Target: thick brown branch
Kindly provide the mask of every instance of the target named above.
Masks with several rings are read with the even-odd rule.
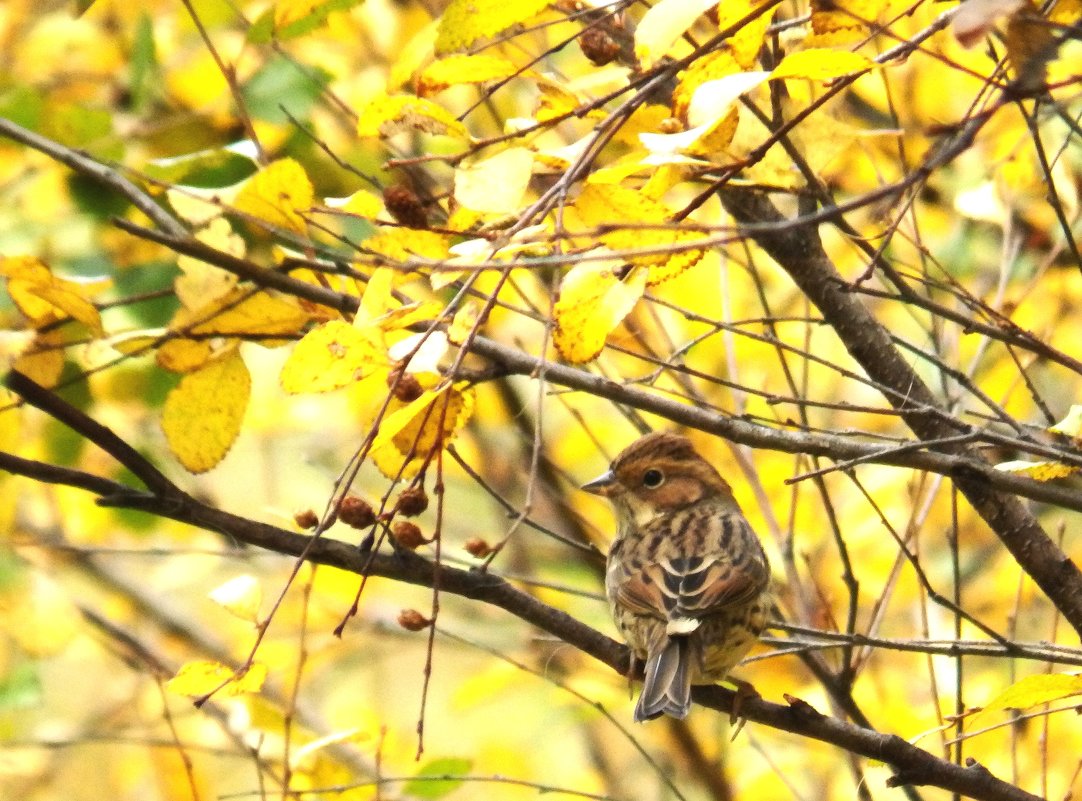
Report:
[[[824,250],[815,225],[792,225],[766,197],[746,190],[729,189],[719,193],[725,207],[740,224],[753,223],[756,227],[751,236],[790,276],[835,331],[851,355],[872,379],[892,391],[883,395],[898,410],[909,427],[935,451],[966,460],[949,473],[954,482],[1019,563],[1057,607],[1078,634],[1082,637],[1082,572],[1050,538],[1017,498],[997,490],[987,478],[990,468],[980,451],[967,444],[948,441],[960,432],[942,416],[926,411],[939,408],[938,400],[894,346],[889,333],[855,296],[844,289],[844,283]],[[776,222],[777,230],[764,234],[763,225]]]

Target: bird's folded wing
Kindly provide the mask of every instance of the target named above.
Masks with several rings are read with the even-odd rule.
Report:
[[[766,587],[768,575],[764,564],[758,560],[752,560],[741,566],[734,565],[724,554],[713,558],[696,556],[672,558],[645,565],[625,577],[617,586],[617,600],[637,614],[649,615],[666,620],[688,617],[699,618],[752,600]]]

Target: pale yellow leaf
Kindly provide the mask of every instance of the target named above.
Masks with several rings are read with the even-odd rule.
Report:
[[[454,196],[457,203],[474,211],[496,214],[513,214],[518,211],[529,185],[533,168],[533,153],[525,147],[512,147],[490,157],[476,161],[455,171],[454,184]]]
[[[440,18],[438,17],[428,23],[410,39],[399,52],[397,58],[391,66],[387,81],[387,90],[397,90],[403,87],[412,77],[425,61],[431,58],[434,52],[435,44]]]
[[[403,369],[408,372],[417,373],[438,373],[440,362],[448,350],[449,340],[445,332],[439,330],[413,334],[397,342],[388,349],[388,357],[395,362],[408,361]]]
[[[176,278],[174,284],[178,298],[182,304],[190,308],[197,308],[228,294],[237,284],[239,279],[236,275],[223,269],[191,257],[182,255],[177,259],[177,265],[182,274]],[[217,217],[196,234],[196,239],[220,251],[242,258],[246,252],[243,239],[233,231],[228,221],[222,217]]]
[[[190,697],[201,697],[212,693],[220,697],[233,697],[246,693],[258,692],[262,687],[267,675],[267,667],[260,663],[255,663],[245,672],[239,675],[232,669],[218,662],[206,660],[194,660],[183,665],[174,677],[167,682],[166,687],[170,692]]]
[[[451,0],[441,15],[435,45],[435,52],[439,55],[465,50],[483,38],[492,37],[532,18],[548,6],[551,0]]]
[[[449,342],[455,345],[462,345],[475,330],[479,319],[480,311],[477,305],[469,300],[457,311],[447,332]]]
[[[389,366],[381,338],[375,329],[356,327],[340,320],[332,320],[312,329],[295,345],[280,374],[280,382],[285,391],[291,393],[307,393],[326,392],[346,386]]]
[[[555,324],[553,343],[565,361],[576,364],[591,361],[600,354],[610,333],[619,325],[640,299],[646,286],[646,269],[632,268],[630,274],[621,278],[615,272],[621,265],[616,261],[591,261],[575,265],[563,278],[553,312]]]
[[[381,95],[370,101],[359,115],[357,131],[360,137],[389,137],[396,133],[407,130],[414,130],[435,135],[445,135],[464,139],[469,137],[465,126],[443,107],[428,99],[404,95]]]
[[[184,467],[194,473],[204,472],[216,466],[230,449],[239,433],[250,396],[251,378],[243,359],[235,349],[185,376],[166,398],[162,415],[162,426],[170,449]]]
[[[1025,677],[1011,685],[985,705],[981,711],[970,719],[968,727],[971,731],[978,727],[978,723],[987,720],[992,712],[1010,709],[1026,710],[1032,707],[1070,697],[1082,693],[1082,676],[1075,674],[1038,674]]]
[[[385,210],[383,199],[374,193],[367,190],[359,190],[350,196],[341,198],[324,198],[324,206],[346,213],[369,219],[373,219]]]
[[[1031,462],[1019,460],[996,464],[995,469],[1013,474],[1026,476],[1039,481],[1048,481],[1066,477],[1082,470],[1082,468],[1053,461]]]
[[[310,211],[314,197],[313,187],[303,167],[292,158],[284,158],[270,164],[248,179],[235,198],[234,205],[237,210],[273,226],[301,233],[306,229],[305,215]]]
[[[518,72],[517,66],[505,58],[488,54],[454,54],[438,60],[428,65],[421,71],[416,80],[417,95],[422,96],[432,95],[451,86],[467,84],[479,84],[498,79],[510,77]]]
[[[465,383],[436,385],[443,379],[434,374],[415,374],[423,386],[431,387],[415,400],[407,404],[393,397],[382,421],[370,453],[377,467],[388,477],[402,476],[408,478],[414,476],[437,448],[446,447],[470,417],[474,404],[474,390]]]
[[[226,204],[232,201],[240,187],[233,188],[230,192],[183,186],[166,189],[166,196],[170,205],[180,218],[194,225],[203,225],[213,219],[222,215]]]
[[[567,229],[575,233],[591,233],[612,251],[656,250],[656,253],[638,255],[626,254],[630,263],[651,267],[646,279],[647,286],[652,286],[674,277],[702,259],[703,251],[685,245],[702,238],[701,234],[681,229],[677,223],[669,224],[670,210],[662,203],[632,189],[613,185],[599,185],[590,183],[585,187],[571,208],[573,214],[567,214]]]
[[[698,88],[706,83],[730,76],[742,74],[744,71],[731,52],[726,49],[721,49],[697,59],[685,70],[679,73],[677,85],[673,95],[672,114],[679,119],[686,119],[691,100]]]
[[[1064,419],[1049,428],[1050,432],[1062,434],[1077,439],[1082,435],[1082,405],[1073,403]]]
[[[257,624],[260,622],[259,613],[262,600],[262,589],[258,579],[254,576],[249,574],[242,574],[231,579],[217,587],[208,594],[210,599],[240,619]]]
[[[718,5],[718,0],[658,0],[644,15],[635,32],[635,54],[644,68],[650,68],[669,51],[698,18],[711,8]]]
[[[844,50],[834,50],[826,48],[812,48],[787,54],[768,77],[772,79],[782,79],[791,78],[821,81],[829,80],[853,73],[869,69],[876,66],[875,62],[862,54]]]
[[[354,323],[356,325],[367,325],[381,318],[401,305],[393,296],[395,276],[394,271],[388,268],[376,268],[368,277]]]

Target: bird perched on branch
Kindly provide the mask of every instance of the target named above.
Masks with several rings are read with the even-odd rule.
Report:
[[[644,685],[635,710],[635,721],[652,719],[664,714],[683,719],[690,710],[692,685],[721,681],[755,643],[765,624],[769,607],[769,566],[761,544],[744,517],[727,482],[694,449],[688,438],[670,433],[653,433],[636,440],[614,459],[609,471],[581,487],[606,498],[614,505],[619,527],[608,557],[606,588],[616,624],[637,659],[645,663]]]

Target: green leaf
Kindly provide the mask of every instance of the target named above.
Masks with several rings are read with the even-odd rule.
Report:
[[[39,706],[42,698],[42,688],[39,673],[35,663],[25,662],[11,667],[6,674],[0,677],[0,710],[8,710],[25,709]]]
[[[152,17],[144,12],[140,17],[136,25],[130,53],[130,91],[132,107],[137,110],[145,110],[151,102],[155,89],[160,83],[156,78],[158,67]]]
[[[302,71],[292,61],[279,57],[270,60],[244,84],[242,92],[248,112],[255,118],[274,123],[285,123],[289,121],[286,111],[296,118],[305,118],[321,97],[331,77],[328,73],[312,66]]]
[[[233,185],[249,177],[257,171],[257,163],[245,152],[251,149],[250,143],[246,140],[216,149],[199,151],[151,161],[145,165],[144,170],[149,177],[170,184],[179,184],[199,188],[219,188]]]
[[[289,23],[275,31],[275,37],[280,40],[285,40],[295,38],[311,32],[325,23],[330,14],[339,11],[344,11],[359,5],[364,0],[326,0],[322,3],[317,5],[306,15]]]
[[[403,788],[403,795],[429,799],[443,798],[464,783],[462,776],[470,770],[473,761],[463,758],[446,757],[432,760],[425,764]]]

